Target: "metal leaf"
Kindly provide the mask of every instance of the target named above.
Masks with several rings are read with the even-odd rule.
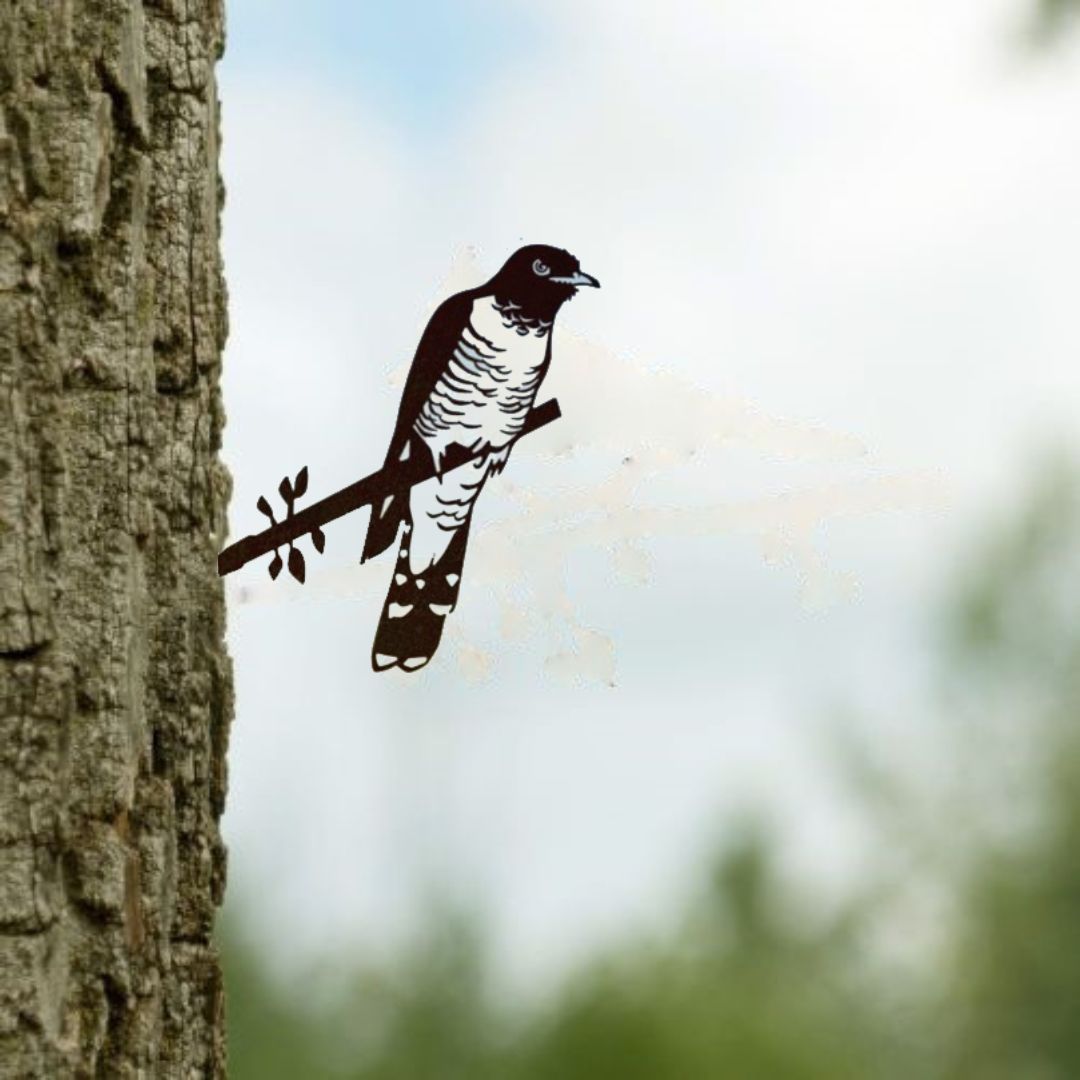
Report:
[[[260,496],[257,503],[257,509],[272,520],[273,522],[274,518],[273,512],[265,496]]]
[[[284,501],[288,504],[292,502],[293,496],[292,486],[289,478],[286,475],[281,482],[278,491]]]
[[[269,567],[269,573],[272,579],[276,580],[283,567],[283,561],[279,553],[275,551],[274,557]]]
[[[303,466],[297,475],[294,484],[294,498],[301,498],[306,492],[308,484],[308,471],[306,466]]]
[[[323,553],[325,546],[325,536],[321,528],[317,526],[311,532],[312,541],[318,553]]]
[[[298,548],[294,547],[290,549],[288,559],[288,569],[292,576],[300,583],[304,583],[305,579],[305,561],[303,556]]]

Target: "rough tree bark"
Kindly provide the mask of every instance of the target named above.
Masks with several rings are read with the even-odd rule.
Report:
[[[231,675],[223,647],[224,608],[214,561],[224,535],[228,478],[217,457],[223,418],[217,382],[226,310],[218,250],[217,99],[213,68],[224,42],[221,0],[0,0],[0,1077],[206,1077],[224,1074],[221,976],[210,933],[224,878],[224,853],[217,826],[225,791],[225,748],[231,712]]]

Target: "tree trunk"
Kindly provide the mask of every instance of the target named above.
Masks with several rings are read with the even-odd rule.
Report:
[[[224,604],[214,561],[224,535],[228,478],[217,457],[223,420],[218,381],[226,314],[218,248],[217,101],[213,68],[224,42],[221,0],[0,0],[0,1077],[212,1077],[224,1074],[222,983],[210,930],[224,883],[224,851],[217,828],[225,793],[225,750],[232,705],[230,668],[223,649]]]

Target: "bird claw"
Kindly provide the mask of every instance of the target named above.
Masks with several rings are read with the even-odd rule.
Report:
[[[507,464],[511,450],[511,443],[499,449],[490,449],[487,458],[488,469],[489,475],[497,475],[501,473]]]

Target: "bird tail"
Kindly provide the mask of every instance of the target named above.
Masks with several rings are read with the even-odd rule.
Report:
[[[431,660],[440,642],[445,618],[457,604],[471,517],[455,533],[447,549],[435,564],[418,576],[409,569],[408,547],[411,523],[407,520],[401,547],[372,647],[372,667],[376,672],[397,666],[406,671],[419,670]]]

